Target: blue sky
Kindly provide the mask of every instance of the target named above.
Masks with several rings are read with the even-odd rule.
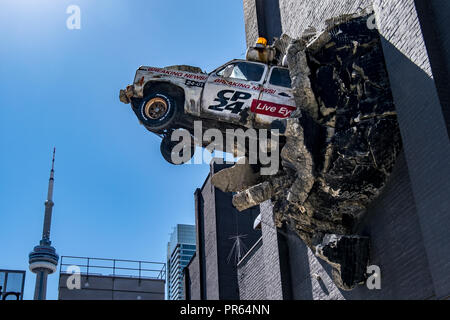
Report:
[[[165,261],[166,247],[172,227],[178,223],[194,223],[194,190],[201,186],[208,172],[208,165],[172,166],[164,161],[159,151],[160,138],[149,133],[140,125],[129,107],[119,102],[118,91],[132,81],[136,68],[141,65],[162,66],[187,63],[209,71],[234,58],[242,58],[246,49],[242,1],[180,0],[39,0],[2,0],[0,16],[0,169],[0,268],[26,270],[25,299],[32,299],[35,275],[28,271],[27,256],[41,236],[45,200],[53,146],[57,147],[53,220],[51,238],[59,254],[137,260]],[[81,7],[81,30],[68,30],[66,9],[71,4]],[[57,299],[57,275],[51,275],[48,284],[48,299]]]

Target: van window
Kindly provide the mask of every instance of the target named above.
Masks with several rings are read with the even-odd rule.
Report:
[[[291,82],[290,73],[289,75],[289,70],[285,68],[273,68],[269,82],[272,85],[290,88],[292,87]]]
[[[237,62],[229,65],[216,73],[221,77],[230,78],[248,81],[259,82],[264,74],[265,67],[264,65],[247,62],[241,61],[242,62]]]

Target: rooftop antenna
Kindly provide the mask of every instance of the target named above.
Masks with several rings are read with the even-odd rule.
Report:
[[[238,263],[248,250],[243,240],[248,236],[245,234],[239,234],[235,236],[231,236],[229,239],[234,241],[233,245],[227,258],[227,263],[230,263],[234,253],[234,261],[237,266]]]

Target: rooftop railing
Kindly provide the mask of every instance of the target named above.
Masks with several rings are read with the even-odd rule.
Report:
[[[92,276],[102,276],[123,277],[143,279],[152,279],[165,280],[166,276],[166,264],[161,262],[140,261],[132,260],[110,259],[86,257],[62,256],[60,266],[60,274],[71,274],[68,269],[69,267],[74,266],[79,267],[81,275]]]

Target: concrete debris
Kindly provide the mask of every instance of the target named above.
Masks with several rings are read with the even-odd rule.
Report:
[[[285,55],[291,75],[295,98],[298,109],[289,119],[280,122],[285,129],[285,142],[280,155],[282,165],[277,177],[269,177],[239,176],[239,170],[234,174],[225,173],[229,179],[221,188],[240,191],[234,196],[233,203],[241,211],[271,199],[274,206],[274,219],[277,226],[290,228],[312,249],[323,259],[333,266],[336,284],[347,291],[362,282],[369,255],[369,239],[354,235],[358,224],[364,216],[367,206],[380,194],[388,179],[402,146],[399,128],[378,31],[367,27],[368,15],[331,20],[326,30],[315,35],[313,29],[308,30],[304,37],[288,41],[288,36],[283,36],[274,44],[278,49],[286,51],[278,53],[280,57]],[[237,176],[237,182],[228,181]]]
[[[304,131],[298,119],[291,118],[287,122],[286,131],[286,135],[288,138],[284,147],[281,152],[282,163],[283,167],[290,167],[296,170],[296,179],[288,191],[287,198],[288,201],[294,204],[302,205],[305,201],[314,183],[313,162],[312,154],[306,147],[304,139]]]
[[[251,187],[246,190],[242,192],[237,193],[233,198],[233,204],[240,212],[260,204],[261,203],[272,198],[273,194],[273,189],[269,181],[264,182],[259,184]]]
[[[323,237],[322,243],[316,246],[315,254],[333,267],[333,279],[337,286],[343,290],[352,290],[358,284],[364,284],[367,278],[366,271],[369,260],[370,240],[368,237],[353,236],[345,236],[332,234],[328,234]]]
[[[260,176],[259,172],[254,170],[250,164],[237,164],[232,167],[224,169],[213,175],[212,180],[213,185],[219,189],[224,192],[239,192],[244,190],[252,186],[257,184],[260,180]]]
[[[287,64],[290,70],[296,70],[296,72],[291,74],[292,84],[295,89],[294,94],[295,101],[297,106],[302,106],[302,110],[308,112],[314,119],[318,119],[319,114],[317,101],[311,86],[310,75],[311,77],[311,72],[307,62],[306,43],[303,39],[299,39],[291,42],[291,43],[287,49],[287,54],[286,56]],[[295,118],[300,116],[300,108],[291,115]]]
[[[241,192],[238,192],[233,198],[233,204],[239,211],[243,211],[249,208],[251,208],[264,202],[274,197],[287,188],[292,184],[292,178],[289,176],[279,176],[277,177],[273,177],[268,180],[261,183],[253,186]]]

